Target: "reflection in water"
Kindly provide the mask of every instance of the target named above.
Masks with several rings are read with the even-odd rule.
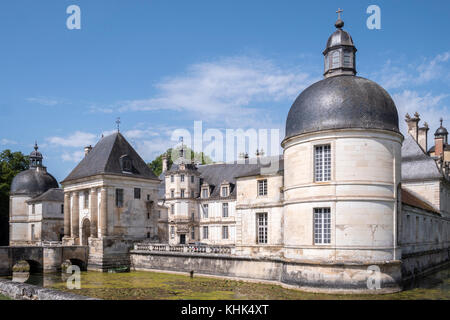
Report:
[[[91,272],[81,272],[82,290],[75,293],[95,296],[106,299],[170,299],[174,294],[177,299],[244,299],[248,298],[259,299],[363,299],[443,299],[450,300],[450,267],[440,271],[418,279],[405,285],[403,291],[398,293],[381,295],[338,295],[316,294],[278,288],[278,286],[253,284],[240,284],[236,281],[221,280],[198,277],[191,279],[187,276],[148,272],[112,273]],[[33,274],[18,272],[13,275],[12,280],[45,287],[49,287],[66,290],[67,279],[72,275],[68,273],[40,274]],[[140,292],[138,296],[136,292]]]

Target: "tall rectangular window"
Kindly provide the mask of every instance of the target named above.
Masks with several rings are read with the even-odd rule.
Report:
[[[257,216],[257,243],[262,244],[267,244],[268,240],[268,218],[267,220],[268,214],[266,213],[258,213]]]
[[[116,207],[121,208],[123,207],[124,195],[124,190],[122,189],[116,189]]]
[[[228,239],[229,237],[229,231],[228,226],[222,226],[222,239]]]
[[[174,198],[175,197],[175,193],[174,192],[176,191],[172,190],[171,191],[171,198]]]
[[[183,189],[181,189],[181,198],[184,198],[185,196],[185,190]]]
[[[203,239],[208,239],[209,235],[209,231],[208,226],[204,226],[203,229]]]
[[[181,182],[184,182],[185,178],[185,175],[182,174],[181,177]]]
[[[225,218],[229,216],[228,213],[228,203],[223,203],[222,206],[222,216]]]
[[[323,145],[321,146],[316,146],[314,152],[314,157],[315,177],[315,181],[318,182],[331,181],[331,145]]]
[[[208,189],[207,188],[203,188],[202,191],[202,198],[208,198]]]
[[[195,193],[194,190],[191,190],[191,198],[194,198],[195,197]]]
[[[191,232],[191,240],[195,240],[195,229],[196,228],[192,227]]]
[[[170,228],[171,239],[174,239],[175,237],[175,228],[176,227],[172,226]]]
[[[195,181],[195,177],[193,176],[191,176],[191,183],[194,183]]]
[[[35,226],[33,223],[31,226],[31,240],[34,241],[35,239]]]
[[[62,203],[61,208],[61,214],[64,214],[64,206]]]
[[[89,207],[89,193],[90,192],[86,191],[84,193],[84,209],[88,209]]]
[[[175,214],[175,205],[173,204],[171,204],[171,213],[172,215]]]
[[[141,189],[139,188],[134,188],[134,198],[137,199],[141,199]]]
[[[35,214],[35,204],[32,204],[32,214]]]
[[[204,204],[202,205],[203,211],[203,216],[204,218],[208,218],[209,212],[209,208],[208,204]]]
[[[314,208],[314,244],[331,244],[331,217],[330,208]]]
[[[267,180],[259,180],[258,183],[258,196],[266,196],[267,194]]]
[[[170,177],[172,184],[174,181],[174,175],[171,175]]]

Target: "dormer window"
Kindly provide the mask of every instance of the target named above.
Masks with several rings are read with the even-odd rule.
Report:
[[[227,186],[222,186],[222,190],[221,190],[222,192],[221,193],[222,197],[228,197],[229,195],[229,187]]]
[[[125,155],[120,158],[120,163],[122,171],[122,172],[127,173],[132,173],[133,169],[132,163],[132,159],[127,155]]]
[[[209,196],[209,188],[207,187],[203,187],[202,190],[202,198],[208,198]]]
[[[175,182],[174,181],[174,175],[171,175],[170,178],[171,179],[171,183]]]

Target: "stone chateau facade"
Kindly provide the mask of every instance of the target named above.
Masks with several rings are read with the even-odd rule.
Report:
[[[447,131],[442,124],[435,132],[434,146],[429,149],[427,140],[428,124],[421,126],[419,114],[405,116],[409,131],[404,137],[399,130],[397,109],[389,93],[372,81],[356,76],[356,48],[349,33],[343,30],[343,22],[339,18],[324,50],[324,79],[305,89],[294,102],[287,117],[286,136],[282,142],[283,155],[270,158],[259,156],[240,160],[234,163],[199,165],[185,159],[183,147],[179,157],[169,169],[164,159],[162,175],[157,178],[120,132],[102,138],[94,148],[87,147],[85,157],[62,183],[62,190],[42,165],[42,155],[35,150],[30,169],[15,178],[11,192],[11,245],[41,245],[46,241],[61,241],[66,246],[87,246],[89,250],[88,269],[107,270],[112,267],[127,266],[137,270],[155,269],[208,274],[275,281],[311,290],[365,291],[375,270],[382,288],[379,292],[399,291],[403,281],[449,261],[450,248],[450,148]]]

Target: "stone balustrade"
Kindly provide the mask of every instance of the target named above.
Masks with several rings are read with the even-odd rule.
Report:
[[[173,245],[163,244],[141,243],[136,243],[134,246],[134,250],[138,251],[161,252],[171,252],[188,253],[211,254],[215,254],[230,255],[235,254],[235,248],[231,246],[209,245]]]

